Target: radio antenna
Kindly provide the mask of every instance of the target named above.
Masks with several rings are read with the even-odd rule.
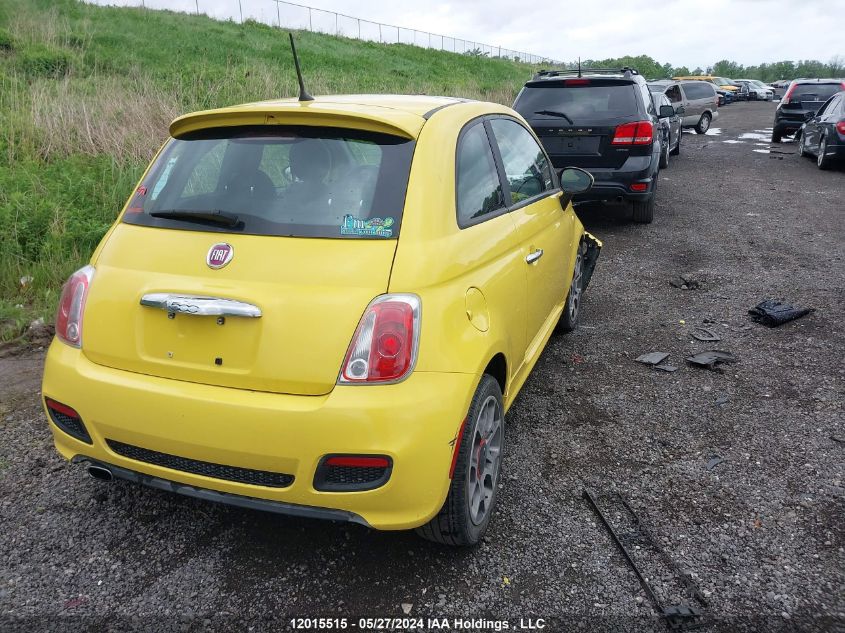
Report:
[[[582,77],[581,64],[580,55],[578,58],[578,78],[580,78]]]
[[[289,32],[290,42],[300,91],[298,99],[301,102],[313,101],[314,97],[309,94],[305,89],[303,79],[297,54],[295,46],[293,34]]]

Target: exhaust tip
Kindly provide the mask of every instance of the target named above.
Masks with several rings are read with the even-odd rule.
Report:
[[[90,465],[87,470],[90,477],[101,481],[110,482],[113,480],[113,476],[112,472],[108,469],[104,467],[95,465]]]

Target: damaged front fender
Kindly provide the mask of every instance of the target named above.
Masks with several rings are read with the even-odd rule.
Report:
[[[586,289],[589,284],[591,278],[601,249],[603,245],[601,241],[588,232],[585,232],[582,238],[583,243],[586,245],[586,251],[584,254],[582,278],[582,289]]]

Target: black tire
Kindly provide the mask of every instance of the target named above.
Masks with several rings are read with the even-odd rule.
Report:
[[[776,129],[772,131],[771,142],[774,143],[781,143],[782,139],[782,133],[776,130]]]
[[[827,170],[832,167],[833,161],[830,157],[826,156],[826,136],[823,135],[819,143],[817,158],[817,165],[820,170]]]
[[[676,147],[672,150],[670,152],[671,155],[676,156],[680,154],[681,143],[683,136],[683,128],[680,128],[678,132],[678,137]]]
[[[586,243],[582,241],[579,245],[573,270],[573,274],[563,311],[557,325],[557,331],[565,333],[576,329],[580,313],[580,307],[583,290],[583,267],[584,259],[587,249]]]
[[[632,203],[632,219],[635,223],[646,224],[652,223],[653,219],[657,187],[657,174],[655,174],[654,179],[652,195],[647,200],[634,200]]]
[[[661,151],[659,159],[659,167],[662,169],[667,169],[669,166],[669,155],[668,142],[666,148],[661,148]]]
[[[473,397],[467,416],[467,421],[461,437],[458,456],[453,477],[445,503],[437,515],[426,524],[416,529],[417,534],[423,538],[441,544],[453,546],[474,546],[480,541],[487,529],[495,506],[500,478],[501,454],[504,437],[504,410],[502,394],[499,384],[492,376],[484,374]],[[492,478],[492,495],[484,513],[482,520],[477,522],[472,518],[468,492],[470,473],[473,467],[474,442],[480,419],[480,414],[490,398],[494,399],[501,417],[500,434],[500,449],[497,468]],[[480,462],[480,454],[476,465]]]
[[[705,134],[710,127],[712,119],[711,115],[706,112],[701,115],[699,121],[694,128],[697,134]]]

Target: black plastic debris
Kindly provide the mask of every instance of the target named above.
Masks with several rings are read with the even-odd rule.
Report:
[[[582,494],[600,520],[635,575],[657,614],[663,617],[670,630],[684,630],[700,628],[712,623],[704,611],[709,607],[705,597],[688,572],[676,563],[657,543],[651,531],[640,518],[622,495],[615,491],[596,492],[585,488]],[[683,597],[679,603],[667,604],[669,596],[679,592]]]
[[[712,370],[716,369],[718,364],[725,363],[731,363],[736,362],[735,356],[729,352],[717,350],[708,350],[686,358],[686,361],[691,364]]]
[[[779,300],[768,299],[761,302],[748,311],[753,320],[769,327],[776,327],[792,320],[802,317],[815,311],[813,308],[798,308],[785,303]]]
[[[634,361],[649,365],[657,365],[669,357],[669,353],[657,352],[653,352],[644,354],[636,358]]]
[[[691,332],[691,336],[699,341],[708,342],[716,342],[721,340],[721,338],[715,331],[710,328],[704,327],[695,327]]]

